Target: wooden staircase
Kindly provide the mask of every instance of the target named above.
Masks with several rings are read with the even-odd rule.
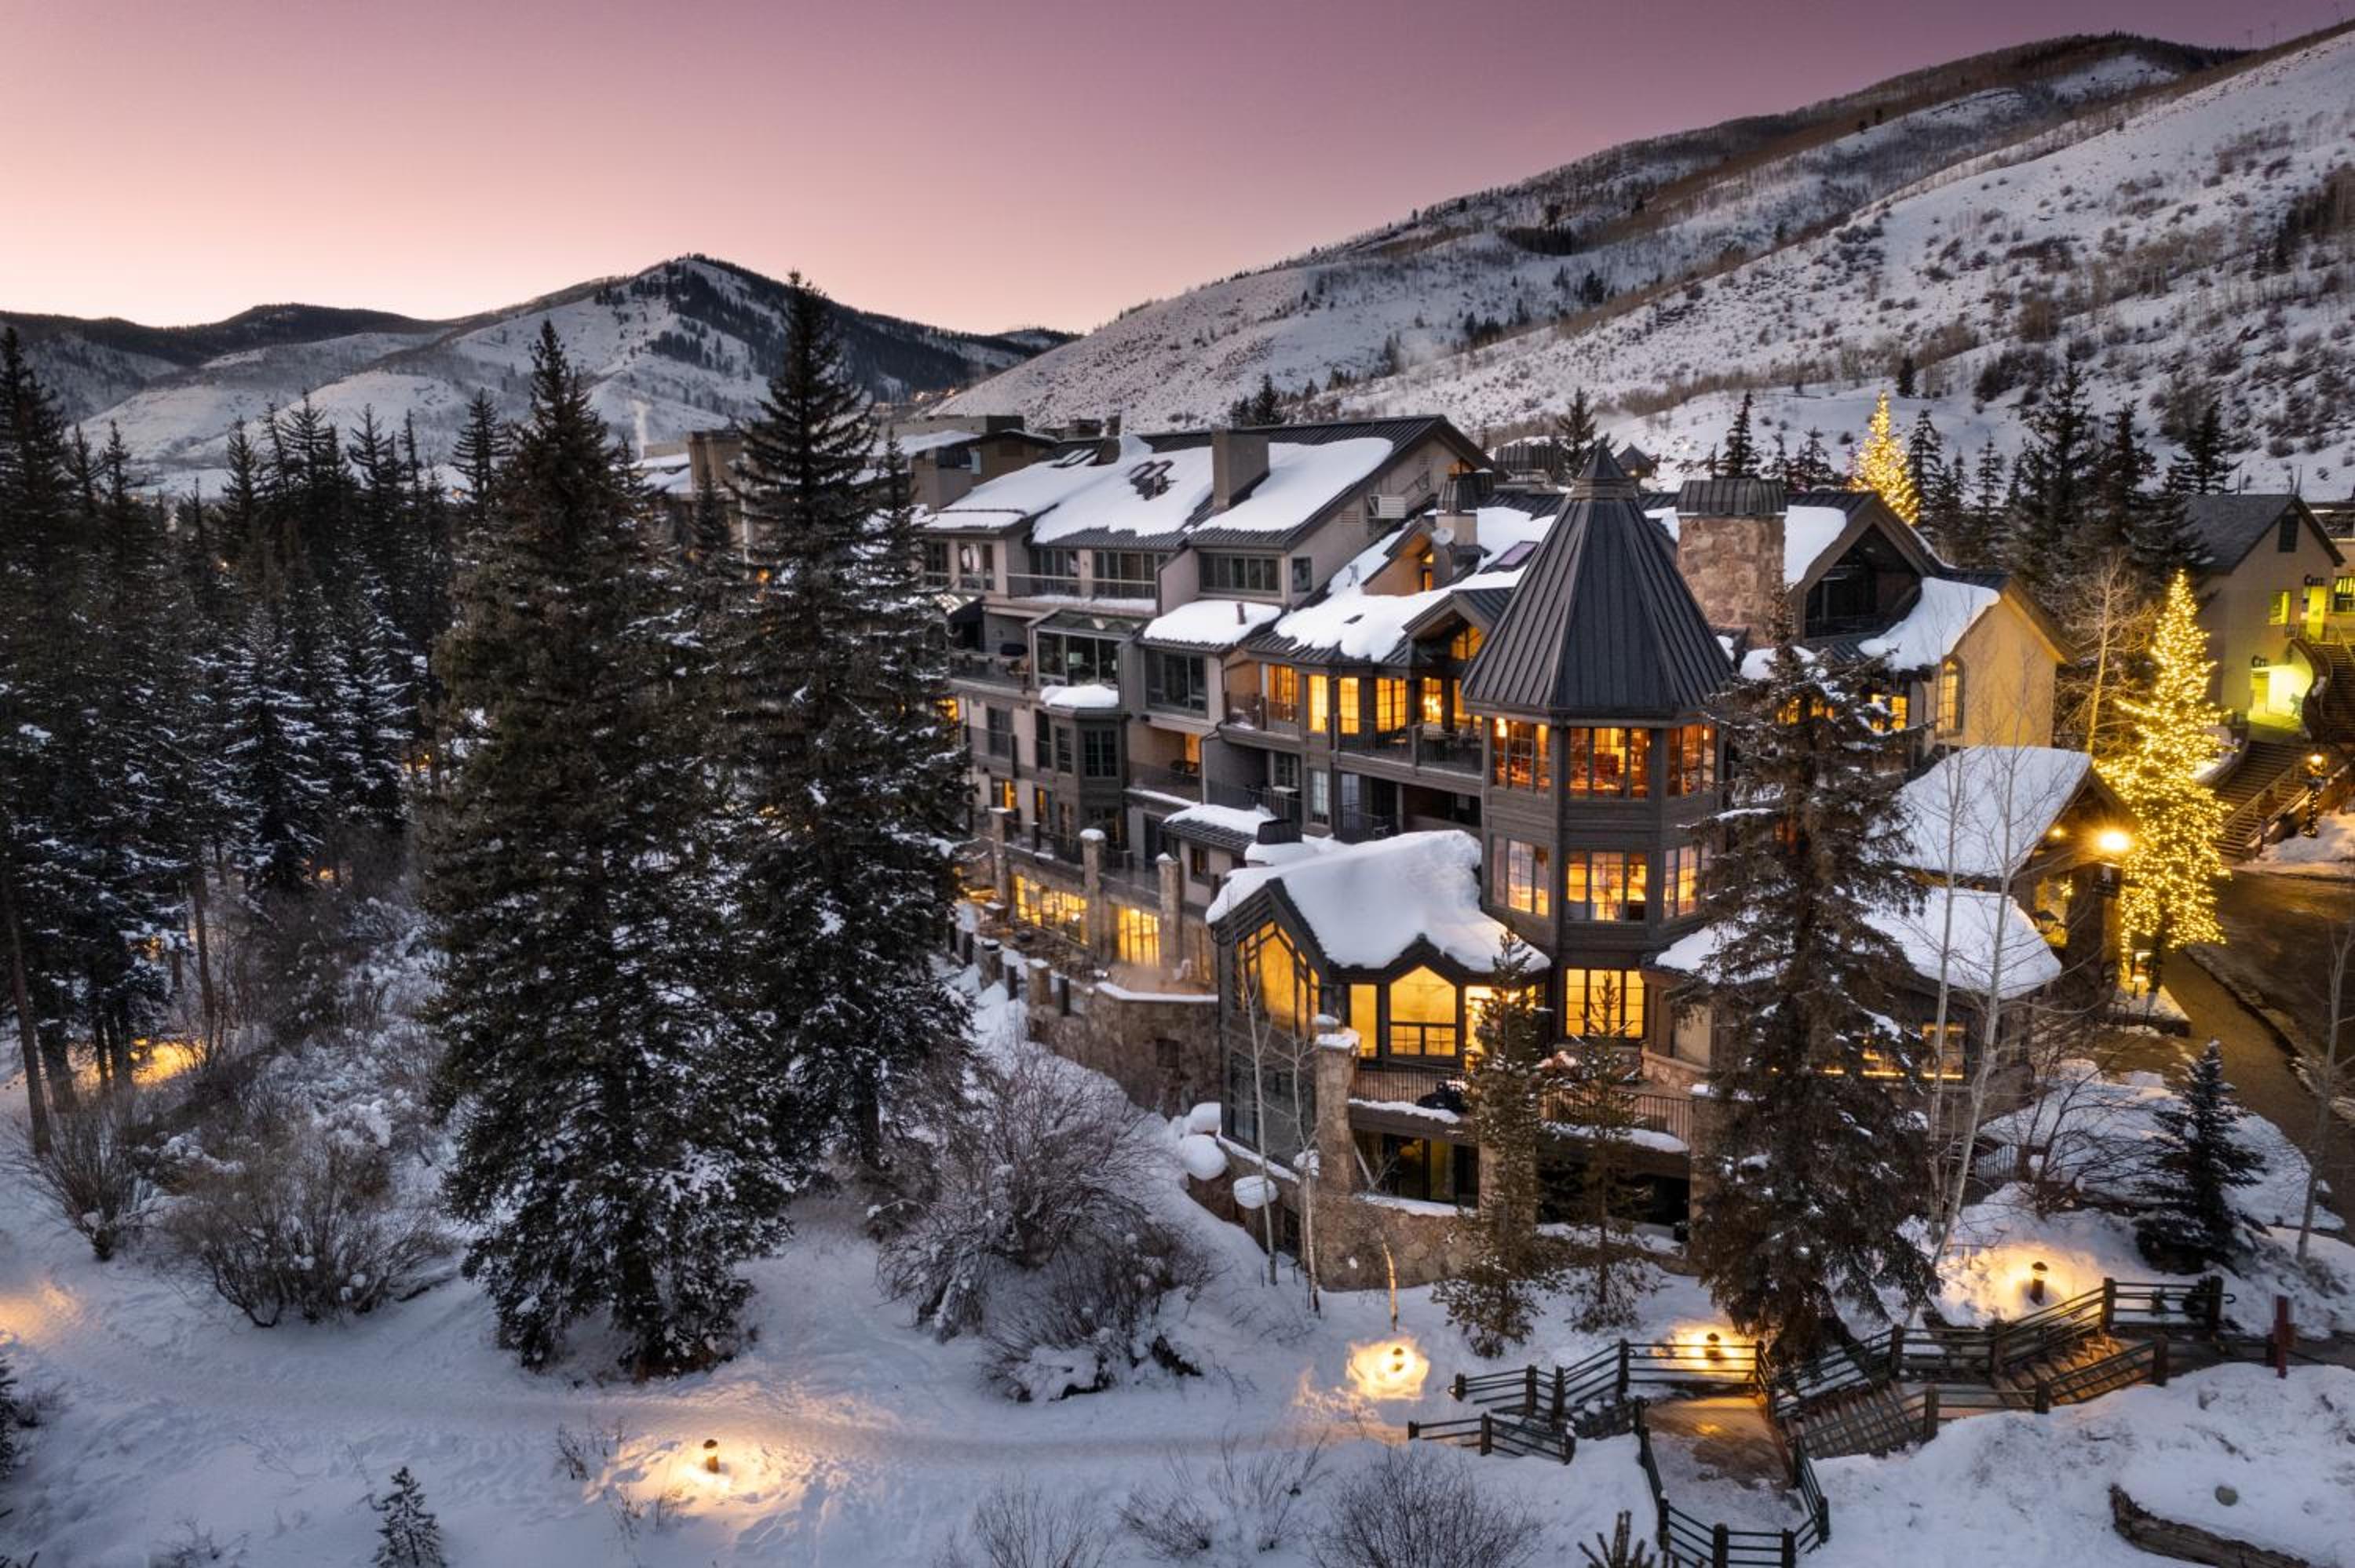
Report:
[[[2304,716],[2308,733],[2320,741],[2340,743],[2355,742],[2355,649],[2344,643],[2298,636],[2293,643],[2313,664],[2318,675],[2317,688],[2308,695]]]
[[[1784,1427],[1817,1458],[1859,1454],[1881,1455],[1920,1440],[1923,1426],[1918,1413],[1910,1411],[1896,1387],[1889,1383],[1845,1387],[1785,1419]]]
[[[2227,855],[2246,856],[2261,846],[2264,829],[2303,786],[2305,759],[2309,748],[2302,739],[2252,739],[2230,771],[2215,786],[2216,795],[2225,804],[2226,815],[2215,842]]]

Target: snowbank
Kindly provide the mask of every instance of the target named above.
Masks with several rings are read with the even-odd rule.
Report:
[[[1231,874],[1206,916],[1214,924],[1265,885],[1277,885],[1305,922],[1327,959],[1343,967],[1378,969],[1393,962],[1419,942],[1427,941],[1461,965],[1485,971],[1494,964],[1506,928],[1479,909],[1480,842],[1466,832],[1443,831],[1401,834],[1272,866],[1246,866]]]

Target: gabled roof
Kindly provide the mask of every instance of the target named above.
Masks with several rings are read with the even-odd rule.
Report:
[[[1725,684],[1732,672],[1725,653],[1679,574],[1655,523],[1641,511],[1635,486],[1606,450],[1598,446],[1572,487],[1567,509],[1529,561],[1495,630],[1473,663],[1463,687],[1467,705],[1520,714],[1607,717],[1673,716],[1700,707]]]
[[[1229,874],[1205,917],[1214,928],[1250,924],[1273,915],[1327,967],[1355,970],[1382,970],[1409,959],[1437,959],[1465,971],[1492,972],[1507,928],[1480,908],[1481,842],[1466,832],[1444,830],[1412,832],[1302,856],[1272,865],[1248,865]],[[1531,954],[1532,962],[1542,966],[1543,955]]]
[[[1969,882],[2006,883],[2019,874],[2065,812],[2088,792],[2121,819],[2126,812],[2112,790],[2093,772],[2086,754],[2048,747],[1971,746],[1949,752],[1902,789],[1899,799],[1906,821],[1902,855],[1906,863],[1921,871]]]
[[[2218,575],[2233,571],[2278,524],[2284,513],[2295,508],[2335,561],[2343,561],[2343,555],[2301,499],[2295,494],[2246,493],[2232,494],[2200,494],[2184,497],[2184,524],[2204,563],[2201,571]]]

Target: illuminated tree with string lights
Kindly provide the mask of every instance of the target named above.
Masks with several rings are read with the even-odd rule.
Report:
[[[1910,525],[1918,520],[1922,504],[1906,447],[1894,434],[1889,395],[1881,394],[1864,442],[1858,448],[1852,461],[1849,489],[1873,491]]]
[[[2149,649],[2154,672],[2144,694],[2119,699],[2123,731],[2134,738],[2103,767],[2103,775],[2137,816],[2137,827],[2125,865],[2120,916],[2129,958],[2137,946],[2147,946],[2150,955],[2148,983],[2155,996],[2164,955],[2186,945],[2223,940],[2215,914],[2215,885],[2228,875],[2214,842],[2227,808],[2200,776],[2219,754],[2215,726],[2222,716],[2207,699],[2212,670],[2188,576],[2179,570],[2171,581]]]

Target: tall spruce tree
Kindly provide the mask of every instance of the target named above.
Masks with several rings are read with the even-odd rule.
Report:
[[[2145,1212],[2136,1224],[2137,1241],[2147,1259],[2173,1272],[2196,1272],[2231,1261],[2243,1251],[2250,1228],[2234,1209],[2231,1190],[2254,1183],[2266,1163],[2234,1130],[2243,1115],[2231,1084],[2225,1080],[2221,1044],[2212,1039],[2190,1066],[2178,1100],[2153,1113],[2158,1133],[2142,1190]]]
[[[1548,1018],[1532,980],[1530,954],[1509,932],[1501,944],[1480,1026],[1483,1051],[1465,1079],[1465,1097],[1479,1144],[1482,1165],[1479,1203],[1471,1218],[1460,1221],[1470,1259],[1459,1272],[1433,1287],[1433,1296],[1481,1357],[1494,1357],[1529,1339],[1539,1297],[1560,1285],[1567,1260],[1563,1247],[1540,1226],[1539,1144],[1543,1132],[1542,1097],[1550,1075]]]
[[[1574,387],[1568,407],[1554,418],[1552,429],[1554,476],[1559,479],[1576,471],[1583,463],[1587,451],[1599,437],[1593,410],[1583,387]]]
[[[795,1059],[797,1102],[776,1114],[781,1129],[825,1138],[870,1165],[881,1154],[880,1125],[895,1096],[923,1063],[964,1038],[963,1007],[939,982],[932,965],[954,890],[949,847],[964,832],[953,739],[943,718],[946,658],[924,610],[915,540],[905,496],[877,495],[869,477],[875,441],[867,399],[845,361],[831,302],[794,275],[783,360],[746,436],[735,484],[749,536],[750,584],[714,640],[725,742],[743,851],[735,945],[761,986],[773,1045]]]
[[[2100,441],[2099,424],[2089,405],[2083,361],[2071,354],[2029,420],[2029,437],[2011,474],[2017,500],[2010,505],[2006,537],[2006,564],[2027,582],[2048,593],[2065,594],[2096,553],[2094,539],[2084,523],[2093,500]]]
[[[1579,1167],[1574,1202],[1579,1232],[1568,1249],[1569,1279],[1578,1326],[1590,1330],[1625,1326],[1636,1322],[1641,1299],[1653,1287],[1656,1272],[1635,1228],[1646,1192],[1632,1173],[1633,1134],[1641,1126],[1636,1097],[1637,1076],[1631,1072],[1621,1040],[1597,1033],[1575,1038],[1568,1049],[1562,1075],[1579,1131]]]
[[[481,715],[434,824],[426,895],[445,966],[435,1016],[447,1043],[439,1095],[459,1112],[457,1153],[444,1189],[453,1211],[479,1228],[464,1266],[487,1287],[505,1341],[531,1367],[549,1364],[571,1321],[602,1310],[627,1344],[625,1363],[643,1374],[694,1368],[728,1353],[747,1286],[736,1266],[785,1234],[784,1207],[807,1171],[782,1155],[768,1120],[786,1066],[736,999],[745,955],[732,950],[721,912],[749,901],[714,845],[711,770],[697,763],[694,705],[669,700],[687,633],[683,599],[646,533],[641,495],[549,326],[535,352],[530,417],[499,480],[443,659],[454,706]]]
[[[1719,462],[1719,472],[1726,477],[1740,478],[1754,477],[1758,471],[1758,455],[1753,430],[1753,394],[1745,391],[1722,448]]]
[[[2220,493],[2229,491],[2243,443],[2226,429],[2223,420],[2221,397],[2211,396],[2202,404],[2197,418],[2183,434],[2178,457],[2168,467],[2165,482],[2168,493],[2177,495]]]
[[[1890,982],[1907,964],[1887,922],[1918,907],[1923,893],[1902,863],[1902,747],[1874,691],[1888,689],[1887,673],[1872,662],[1836,671],[1789,643],[1786,632],[1771,652],[1764,677],[1737,683],[1716,717],[1741,767],[1714,824],[1723,842],[1703,901],[1717,939],[1696,984],[1724,1031],[1710,1095],[1721,1118],[1696,1219],[1694,1257],[1702,1279],[1739,1327],[1802,1354],[1836,1331],[1840,1300],[1870,1307],[1884,1289],[1915,1299],[1930,1286],[1930,1266],[1906,1230],[1925,1210],[1923,1129],[1903,1087],[1915,1077],[1914,1042],[1894,1024]]]

